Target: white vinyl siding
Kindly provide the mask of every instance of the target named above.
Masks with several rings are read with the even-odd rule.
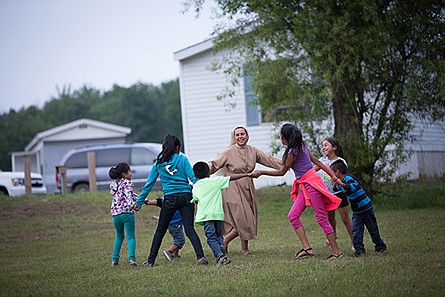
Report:
[[[192,165],[198,161],[208,161],[213,159],[229,145],[231,131],[238,126],[243,126],[247,128],[250,136],[249,144],[266,152],[270,153],[273,136],[272,126],[259,124],[251,126],[247,123],[246,114],[246,105],[244,87],[244,80],[236,89],[235,96],[227,102],[217,100],[217,98],[228,85],[225,75],[221,73],[210,71],[209,67],[216,58],[211,50],[207,50],[194,55],[187,57],[180,61],[180,82],[181,108],[184,142],[184,151]],[[281,184],[287,182],[292,183],[294,174],[288,173],[287,177],[262,177],[254,181],[257,188]],[[228,105],[234,103],[234,108]],[[256,109],[257,119],[258,119],[258,109]]]

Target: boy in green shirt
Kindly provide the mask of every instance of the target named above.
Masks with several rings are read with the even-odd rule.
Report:
[[[221,190],[229,187],[229,181],[236,180],[248,176],[248,173],[239,174],[235,174],[225,177],[221,177],[209,178],[209,172],[210,170],[208,164],[204,162],[197,162],[193,167],[194,176],[200,180],[194,184],[192,192],[193,198],[190,202],[197,202],[197,210],[195,219],[195,223],[204,226],[204,232],[207,239],[207,242],[213,253],[218,265],[225,265],[231,262],[230,261],[225,254],[223,237],[221,233],[224,216],[222,197]]]

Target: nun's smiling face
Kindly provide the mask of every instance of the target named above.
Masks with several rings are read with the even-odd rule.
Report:
[[[247,143],[248,137],[246,131],[242,128],[237,128],[234,132],[235,140],[236,144],[240,146],[245,146]]]

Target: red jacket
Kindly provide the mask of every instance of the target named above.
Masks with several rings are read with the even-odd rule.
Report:
[[[324,197],[324,202],[326,210],[329,211],[337,209],[341,202],[341,199],[329,192],[329,191],[323,181],[320,177],[316,172],[314,168],[313,168],[308,171],[299,179],[295,179],[292,188],[291,193],[291,197],[294,202],[297,197],[299,190],[301,184],[308,184],[320,192]],[[305,200],[306,206],[311,206],[310,199],[309,195],[305,187],[301,187]]]

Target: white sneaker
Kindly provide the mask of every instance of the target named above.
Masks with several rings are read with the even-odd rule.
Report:
[[[174,259],[173,254],[168,250],[167,250],[163,251],[163,253],[164,255],[168,261],[172,261]]]

